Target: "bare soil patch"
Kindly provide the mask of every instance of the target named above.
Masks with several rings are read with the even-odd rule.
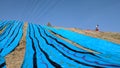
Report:
[[[75,28],[62,28],[67,30],[72,30],[70,31],[76,32],[82,34],[84,34],[88,36],[92,36],[93,37],[102,39],[110,41],[114,43],[120,44],[120,33],[110,32],[104,32],[100,31],[88,30],[83,30]],[[56,27],[54,28],[60,29],[61,29],[61,28],[62,27]]]
[[[14,51],[10,53],[10,54],[6,56],[6,64],[7,68],[21,68],[21,65],[23,61],[24,57],[25,50],[26,40],[26,35],[27,23],[24,23],[23,32],[23,36],[19,44]]]
[[[52,33],[54,32],[48,31],[55,36],[56,36],[62,39],[63,40],[64,40],[69,43],[74,45],[75,46],[79,48],[87,51],[92,53],[99,54],[100,54],[100,53],[90,49],[84,47],[68,39],[62,37],[57,34]]]

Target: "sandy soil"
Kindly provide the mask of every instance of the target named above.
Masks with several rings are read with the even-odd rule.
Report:
[[[0,34],[6,29],[6,25],[1,31],[0,29]]]
[[[26,38],[25,40],[26,36],[27,23],[25,23],[23,29],[23,36],[18,46],[17,48],[16,46],[16,49],[8,55],[6,57],[6,62],[7,68],[20,68],[24,58],[25,48],[26,42]]]
[[[94,37],[99,38],[106,40],[108,40],[112,42],[120,44],[120,33],[108,32],[95,31],[89,30],[82,30],[74,28],[71,28],[67,30],[71,30],[75,32],[83,34]]]
[[[23,31],[23,36],[18,47],[11,53],[7,56],[6,57],[6,62],[7,68],[20,68],[21,65],[23,61],[25,52],[26,39],[26,35],[27,23],[25,23],[23,29],[24,33]],[[80,33],[83,34],[94,37],[99,38],[100,38],[111,41],[117,43],[119,43],[120,45],[120,33],[105,32],[98,32],[94,31],[82,30],[74,28],[64,28],[64,29],[73,31],[74,32]],[[63,38],[58,35],[52,34],[56,36],[57,36],[62,39],[74,45],[75,45],[75,46],[88,51],[91,52],[93,52],[99,54],[99,53],[89,49],[87,49],[79,45],[78,44],[71,41],[67,39]],[[56,29],[62,28],[60,27]]]
[[[95,31],[91,30],[83,30],[75,28],[63,28],[61,29],[71,30],[71,31],[76,32],[82,34],[84,34],[88,36],[92,36],[93,37],[102,39],[110,41],[115,43],[120,44],[120,33],[108,32]],[[55,28],[60,29],[62,28],[61,27],[53,27]]]
[[[92,53],[99,54],[100,54],[100,53],[90,49],[84,47],[72,41],[62,37],[58,35],[53,33],[54,32],[48,31],[51,33],[55,36],[56,36],[62,39],[63,40],[64,40],[70,43],[71,44],[72,44],[77,47],[81,49],[85,50]]]

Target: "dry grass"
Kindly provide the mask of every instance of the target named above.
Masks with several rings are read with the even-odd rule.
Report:
[[[8,55],[6,57],[6,62],[7,68],[20,68],[21,65],[23,61],[24,57],[25,49],[26,41],[25,37],[26,39],[26,35],[27,23],[25,23],[23,29],[23,36],[20,42],[18,47],[16,47],[16,49]]]

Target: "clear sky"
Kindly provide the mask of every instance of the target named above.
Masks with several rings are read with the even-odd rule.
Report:
[[[70,27],[74,27],[82,29],[89,29],[94,30],[96,25],[99,24],[99,27],[101,31],[114,32],[120,32],[120,0],[0,0],[0,19],[5,20],[19,20],[32,22],[38,24],[47,24],[49,21],[52,25],[57,26]]]

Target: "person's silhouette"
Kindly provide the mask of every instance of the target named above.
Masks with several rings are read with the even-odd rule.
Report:
[[[99,31],[99,27],[98,29],[99,25],[96,25],[96,27],[95,31]]]

